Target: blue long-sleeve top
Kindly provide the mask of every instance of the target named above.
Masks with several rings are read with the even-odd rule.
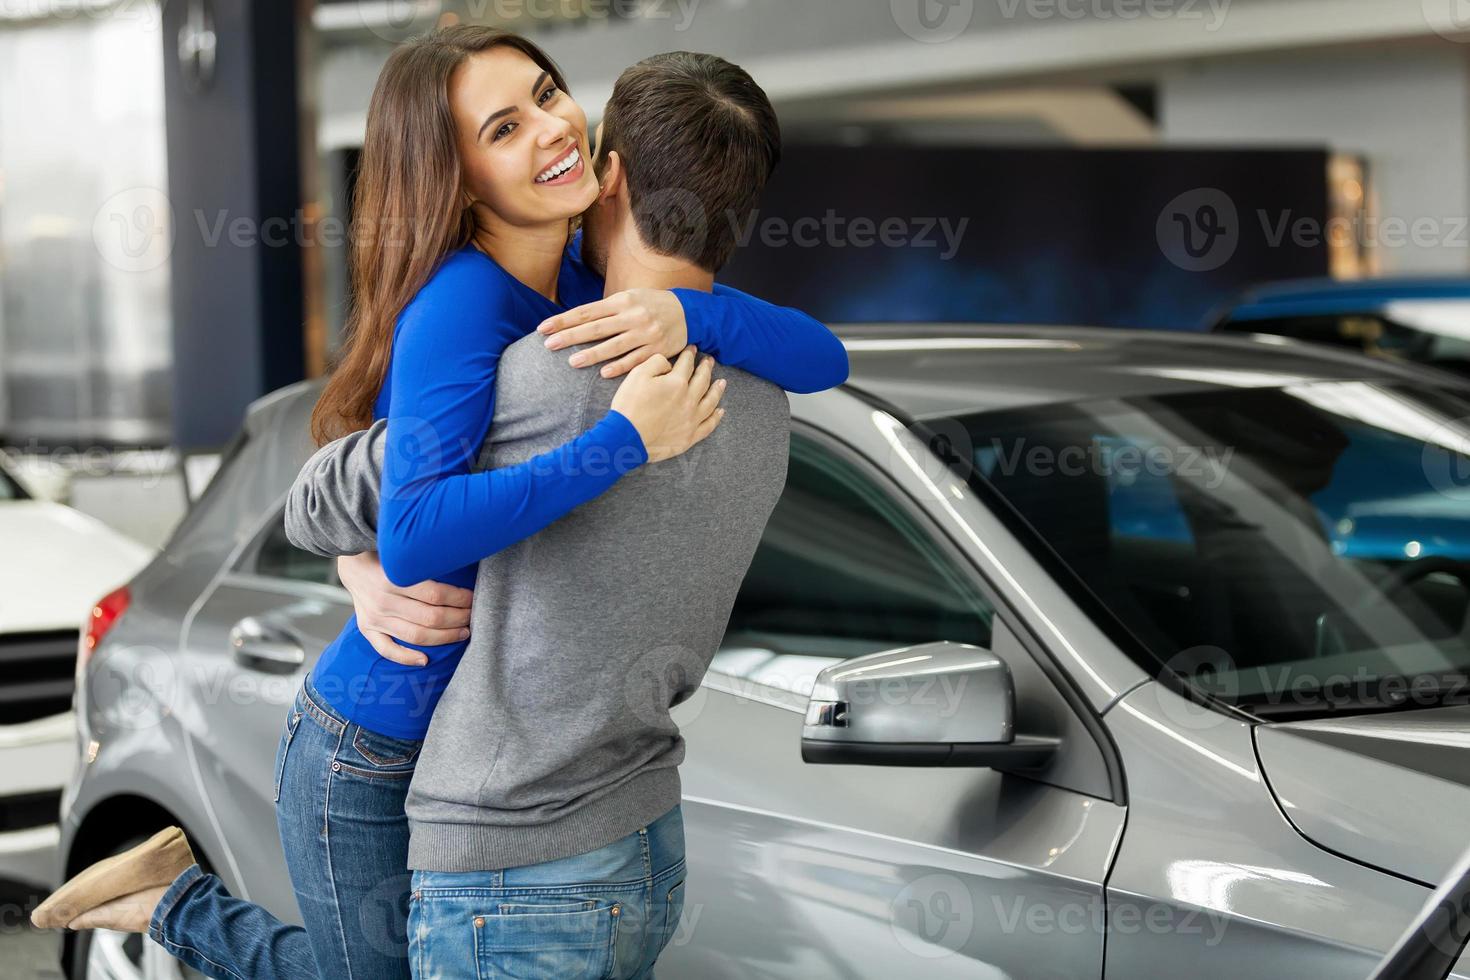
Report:
[[[494,415],[496,367],[503,350],[553,314],[601,298],[604,283],[580,261],[580,234],[565,254],[558,282],[560,306],[525,285],[471,246],[449,255],[397,319],[387,378],[375,402],[374,418],[388,418],[378,526],[378,553],[387,577],[400,587],[431,579],[473,589],[478,561],[533,534],[613,486],[622,475],[648,460],[638,431],[622,413],[611,410],[590,429],[557,449],[519,465],[471,472]],[[805,315],[717,285],[713,293],[674,289],[684,309],[689,341],[727,365],[741,368],[796,392],[818,391],[841,383],[847,376],[846,350],[824,325]],[[311,677],[320,694],[355,723],[395,738],[423,738],[432,711],[466,644],[419,648],[430,658],[426,666],[408,669],[378,656],[353,620],[325,651]],[[588,452],[600,453],[598,466],[579,465]]]
[[[386,576],[397,585],[412,585],[470,565],[532,534],[611,487],[622,475],[648,460],[642,441],[629,420],[611,409],[592,429],[559,448],[520,465],[479,472],[469,471],[494,415],[495,372],[502,350],[562,308],[519,282],[481,252],[468,247],[449,257],[398,319],[388,379],[377,406],[389,420],[378,530],[379,554]],[[689,341],[727,366],[738,367],[796,392],[811,392],[842,383],[848,370],[845,349],[826,327],[799,311],[776,307],[723,286],[713,293],[674,289],[685,310]],[[572,307],[601,297],[602,283],[580,260],[580,235],[564,259],[558,293]],[[579,462],[590,451],[617,462],[611,467],[583,467]]]

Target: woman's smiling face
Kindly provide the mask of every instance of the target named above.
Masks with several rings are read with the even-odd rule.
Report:
[[[454,71],[449,84],[449,100],[455,123],[464,190],[476,204],[477,221],[496,220],[515,226],[525,226],[572,218],[586,209],[597,196],[598,185],[588,155],[586,114],[569,95],[557,88],[549,73],[520,51],[503,45],[470,56]]]

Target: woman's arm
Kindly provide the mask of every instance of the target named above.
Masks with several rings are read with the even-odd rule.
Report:
[[[780,307],[717,283],[711,293],[693,289],[631,289],[599,299],[604,282],[580,261],[582,235],[579,231],[569,246],[573,273],[562,282],[563,298],[577,307],[542,322],[537,331],[555,339],[554,349],[602,340],[584,353],[582,367],[611,361],[604,371],[610,377],[619,376],[656,352],[670,357],[688,343],[728,366],[738,367],[798,394],[819,391],[841,384],[848,376],[847,350],[825,325],[796,309]]]
[[[522,464],[471,473],[494,414],[496,371],[502,351],[524,332],[508,323],[512,308],[496,308],[505,284],[458,262],[441,269],[400,318],[391,362],[388,417],[361,436],[338,440],[318,452],[293,485],[287,508],[293,540],[311,541],[314,550],[353,555],[365,549],[357,530],[370,522],[385,575],[396,585],[406,586],[464,568],[536,532],[610,488],[621,476],[648,461],[676,456],[708,436],[719,423],[723,383],[711,383],[711,357],[696,367],[693,348],[686,348],[672,365],[661,357],[644,362],[618,389],[611,408],[584,433]],[[329,515],[331,528],[302,529],[301,525]]]
[[[840,385],[847,379],[849,367],[845,346],[826,326],[799,310],[776,306],[732,288],[715,283],[713,294],[691,289],[675,289],[671,291],[683,306],[689,343],[714,356],[720,363],[745,370],[795,393],[816,392]]]
[[[498,272],[472,255],[446,263],[400,317],[390,368],[390,395],[384,439],[380,502],[377,518],[377,547],[386,576],[400,587],[433,578],[474,563],[536,532],[608,488],[648,458],[638,431],[623,414],[611,410],[587,431],[554,450],[520,465],[471,473],[494,414],[496,369],[503,349],[524,333],[509,320],[513,309]],[[589,452],[600,465],[584,465]]]
[[[633,288],[577,307],[543,321],[538,327],[552,350],[601,341],[572,357],[573,367],[587,367],[608,361],[601,370],[605,377],[619,377],[649,357],[690,342],[725,365],[740,368],[798,394],[819,391],[841,384],[848,375],[846,347],[825,326],[798,310],[778,307],[717,283],[712,294],[698,290]]]

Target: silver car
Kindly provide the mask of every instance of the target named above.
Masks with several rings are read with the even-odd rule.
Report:
[[[914,326],[846,329],[853,378],[842,390],[794,398],[789,480],[737,602],[724,644],[697,694],[674,710],[688,740],[683,800],[691,872],[683,924],[660,963],[660,977],[1364,977],[1401,936],[1470,840],[1470,385],[1451,376],[1283,342],[1107,330]],[[352,611],[328,561],[294,550],[282,533],[282,499],[309,450],[305,426],[317,389],[302,384],[258,402],[211,486],[78,669],[79,771],[65,792],[62,855],[68,874],[167,823],[180,823],[231,890],[295,919],[271,802],[271,768],[282,719],[301,676]],[[72,976],[165,975],[175,967],[144,943],[101,934],[68,938]],[[403,933],[385,900],[382,927]]]

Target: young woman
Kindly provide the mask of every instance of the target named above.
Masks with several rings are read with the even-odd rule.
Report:
[[[540,530],[644,462],[680,454],[715,429],[722,390],[684,342],[692,332],[703,338],[705,351],[794,390],[816,390],[842,381],[847,364],[840,343],[812,319],[732,292],[654,305],[663,312],[632,338],[595,348],[627,374],[606,417],[548,457],[515,467],[474,474],[470,467],[493,417],[494,378],[500,352],[551,316],[601,296],[601,285],[569,244],[574,220],[597,196],[584,112],[568,95],[558,69],[538,47],[515,34],[457,26],[401,46],[388,59],[371,99],[359,181],[352,267],[355,298],[348,345],[312,419],[319,442],[389,419],[378,542],[388,576],[403,585],[422,578],[415,557],[431,529],[475,514],[477,533],[443,545],[464,565],[443,581],[469,589],[478,559]],[[381,658],[353,620],[327,649],[298,695],[278,752],[276,795],[280,832],[306,930],[283,924],[259,907],[228,896],[219,880],[200,871],[180,833],[169,830],[124,856],[86,869],[35,911],[37,925],[143,930],[194,969],[214,977],[405,977],[410,974],[401,933],[408,902],[406,791],[430,715],[466,644],[422,648],[421,666]],[[615,465],[577,466],[590,453]]]

